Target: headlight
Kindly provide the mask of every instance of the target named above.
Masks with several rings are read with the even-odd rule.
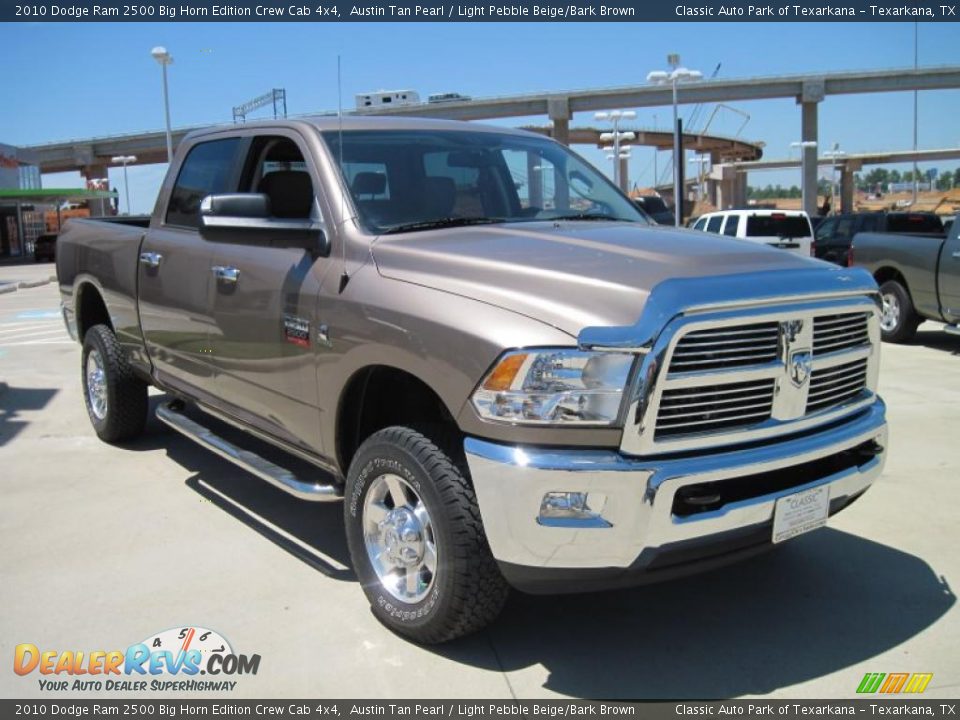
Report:
[[[521,424],[575,424],[610,425],[618,419],[623,394],[634,358],[632,354],[601,352],[587,352],[571,349],[547,349],[508,352],[499,359],[472,396],[474,406],[483,418]]]

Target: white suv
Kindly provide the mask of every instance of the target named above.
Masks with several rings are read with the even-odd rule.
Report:
[[[759,209],[747,209],[745,210],[731,210],[708,213],[698,218],[693,227],[697,230],[739,238],[780,248],[805,256],[814,256],[813,230],[807,213],[802,211],[790,211]]]

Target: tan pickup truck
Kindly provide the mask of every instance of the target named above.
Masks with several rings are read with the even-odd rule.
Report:
[[[306,501],[342,501],[353,567],[378,619],[419,642],[441,642],[475,630],[495,619],[512,587],[529,592],[573,592],[660,580],[744,557],[818,527],[861,495],[881,472],[887,440],[884,407],[876,393],[880,342],[878,291],[870,275],[740,241],[656,226],[592,166],[555,141],[529,133],[448,121],[358,118],[253,123],[193,133],[180,145],[151,218],[122,221],[71,220],[59,240],[57,263],[65,324],[82,345],[82,379],[89,418],[102,440],[121,443],[144,431],[150,384],[167,394],[156,413],[161,421],[245,469]],[[265,443],[291,461],[286,465],[251,449]],[[229,423],[239,441],[213,429]]]

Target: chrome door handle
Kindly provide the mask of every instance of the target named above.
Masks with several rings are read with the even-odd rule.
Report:
[[[237,268],[226,266],[213,266],[212,269],[218,281],[228,284],[235,284],[239,278],[240,272]]]
[[[951,256],[956,259],[960,259],[960,250],[957,250],[952,252]]]
[[[150,268],[158,268],[162,260],[162,255],[154,252],[145,252],[140,254],[139,259],[140,263]]]

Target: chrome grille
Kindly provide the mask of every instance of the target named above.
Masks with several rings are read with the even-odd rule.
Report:
[[[867,370],[867,359],[863,359],[814,371],[812,372],[806,410],[808,414],[839,405],[855,398],[866,388]]]
[[[773,361],[778,357],[779,324],[774,322],[732,328],[719,328],[693,331],[683,336],[675,348],[670,365],[670,373],[697,372],[755,365]]]
[[[771,437],[824,423],[869,401],[876,384],[879,332],[874,300],[860,297],[828,308],[788,307],[756,311],[756,316],[731,324],[728,318],[684,318],[672,337],[666,335],[662,369],[646,401],[637,403],[635,416],[639,432],[635,440],[625,439],[624,448],[638,453],[680,451]],[[657,354],[650,356],[651,367],[656,368]]]
[[[655,433],[656,439],[684,434],[724,431],[757,424],[770,418],[773,403],[774,379],[664,390],[661,398]]]
[[[868,314],[863,312],[820,316],[814,318],[813,355],[819,355],[846,350],[864,345],[869,344],[868,321]]]

